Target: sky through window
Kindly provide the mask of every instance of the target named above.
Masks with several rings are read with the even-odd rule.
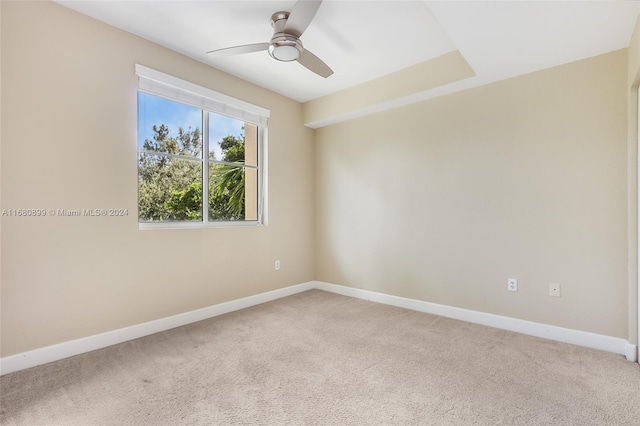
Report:
[[[141,92],[138,93],[139,111],[145,111],[138,119],[138,149],[142,150],[145,139],[153,140],[153,125],[159,126],[164,123],[170,130],[170,136],[177,136],[179,127],[187,130],[190,126],[192,130],[198,128],[202,131],[202,116],[201,109]],[[216,159],[220,160],[222,155],[219,143],[225,136],[234,136],[240,138],[243,134],[244,122],[217,114],[210,114],[209,133],[209,149],[215,153]]]

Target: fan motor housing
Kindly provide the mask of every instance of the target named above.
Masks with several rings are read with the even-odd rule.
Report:
[[[285,33],[285,27],[290,13],[285,11],[281,11],[273,14],[271,18],[271,23],[274,30],[274,34],[271,40],[268,49],[269,54],[275,59],[280,61],[287,62],[293,61],[299,58],[302,54],[304,50],[303,46],[298,37]]]
[[[273,14],[271,18],[271,25],[274,29],[274,34],[280,33],[284,33],[284,29],[291,12],[281,11]]]

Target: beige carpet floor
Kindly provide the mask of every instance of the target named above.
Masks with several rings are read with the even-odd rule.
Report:
[[[640,366],[616,355],[313,290],[304,293],[46,365],[0,377],[0,424],[5,425],[190,425],[279,424],[305,425],[640,425]]]

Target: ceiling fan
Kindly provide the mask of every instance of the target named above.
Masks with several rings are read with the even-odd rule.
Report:
[[[304,48],[300,38],[302,34],[307,28],[316,14],[323,0],[298,0],[291,12],[282,11],[274,13],[271,18],[271,23],[274,30],[274,34],[269,42],[250,44],[219,49],[206,52],[214,57],[241,54],[268,50],[269,55],[277,60],[285,62],[296,61],[313,72],[325,78],[333,74],[333,70],[314,54]]]

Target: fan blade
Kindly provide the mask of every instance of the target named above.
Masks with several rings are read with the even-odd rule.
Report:
[[[303,54],[297,59],[298,62],[308,69],[322,77],[326,78],[330,76],[334,73],[332,69],[319,58],[308,50],[304,50]]]
[[[269,45],[268,41],[263,43],[257,43],[231,47],[213,50],[206,53],[214,57],[242,54],[268,50]]]
[[[323,0],[299,0],[294,6],[287,20],[284,30],[285,33],[293,35],[299,38],[309,25],[316,14]]]

